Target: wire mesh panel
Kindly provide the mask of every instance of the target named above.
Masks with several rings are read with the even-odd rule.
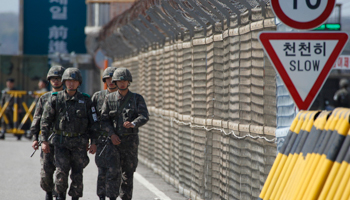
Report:
[[[193,78],[192,95],[192,101],[191,116],[198,118],[206,119],[206,106],[207,86],[206,88],[207,80],[207,66],[208,60],[207,55],[207,48],[206,39],[204,34],[204,30],[202,30],[197,32],[193,40],[193,75],[192,80]]]
[[[226,122],[228,119],[227,115],[228,107],[228,95],[227,97],[228,91],[227,92],[228,79],[227,74],[224,73],[225,71],[226,66],[224,64],[224,47],[223,34],[221,30],[219,33],[214,33],[213,38],[213,87],[212,85],[214,92],[213,103],[214,107],[213,114],[213,119],[225,120]],[[216,26],[222,26],[221,24],[217,24]]]
[[[230,50],[230,58],[229,62],[230,66],[229,68],[230,72],[229,91],[229,121],[233,122],[237,124],[239,123],[240,119],[240,95],[239,91],[240,77],[240,49],[239,30],[238,28],[234,28],[229,30],[229,36],[230,42],[229,46]]]
[[[192,84],[192,75],[193,53],[193,49],[192,42],[188,41],[182,43],[183,58],[182,73],[182,97],[181,101],[182,107],[181,111],[179,118],[181,121],[185,121],[189,122],[191,113],[191,106],[192,102],[191,98]],[[180,126],[179,138],[179,142],[181,145],[179,153],[180,153],[179,160],[180,158],[179,168],[179,172],[180,178],[179,182],[182,187],[187,189],[191,188],[191,145],[191,128],[187,126]]]
[[[264,61],[265,65],[264,70],[265,74],[264,75],[264,108],[264,122],[265,126],[276,127],[276,123],[277,121],[276,116],[277,112],[276,107],[276,92],[277,88],[276,81],[276,73],[270,61],[267,57],[267,55],[264,56]],[[273,19],[274,15],[271,9],[267,9],[266,15],[267,19],[264,19],[264,31],[272,31],[276,30],[276,26],[274,18]]]
[[[263,30],[263,20],[251,23],[251,28],[252,40],[251,38],[252,46],[252,81],[251,85],[252,101],[251,105],[252,107],[252,120],[251,124],[263,126],[264,124],[264,97],[263,99],[264,93],[264,53],[258,40],[258,36],[259,32]],[[261,16],[260,12],[258,16]]]
[[[163,53],[164,49],[162,48],[157,50],[156,55],[157,58],[156,65],[156,114],[160,114],[162,108],[164,103],[163,100],[163,72],[164,62],[163,58],[164,54]],[[162,166],[162,153],[163,155],[162,148],[162,138],[163,130],[162,132],[163,127],[162,123],[162,119],[158,117],[156,117],[155,134],[155,148],[156,146],[155,155],[155,164]]]
[[[206,89],[207,80],[206,76],[207,72],[207,47],[206,43],[205,30],[201,29],[196,31],[193,40],[193,52],[192,85],[192,98],[191,117],[202,121],[206,118],[206,97],[207,87]],[[192,174],[191,186],[194,192],[198,194],[203,194],[204,190],[203,191],[204,175],[203,170],[205,155],[206,134],[205,130],[197,129],[192,129],[191,134],[191,164],[191,176]]]
[[[239,79],[240,109],[240,123],[246,124],[250,124],[251,122],[251,82],[252,76],[251,67],[252,69],[251,63],[252,59],[251,38],[250,25],[249,20],[247,25],[243,25],[239,28],[240,46],[240,72]],[[247,14],[241,18],[248,18]]]

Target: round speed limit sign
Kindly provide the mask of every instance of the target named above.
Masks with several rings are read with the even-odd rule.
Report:
[[[272,9],[277,17],[285,24],[290,27],[297,29],[306,30],[315,28],[319,26],[324,22],[325,22],[330,15],[335,5],[335,0],[271,0]]]

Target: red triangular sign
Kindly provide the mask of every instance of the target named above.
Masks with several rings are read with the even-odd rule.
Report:
[[[259,35],[259,39],[265,51],[269,57],[275,68],[281,77],[295,103],[300,110],[307,110],[311,105],[329,74],[332,67],[345,45],[348,39],[348,35],[343,32],[261,32]]]

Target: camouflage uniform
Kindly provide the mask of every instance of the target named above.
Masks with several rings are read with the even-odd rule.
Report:
[[[120,161],[119,152],[117,148],[112,144],[108,138],[108,133],[100,129],[98,134],[99,136],[97,142],[97,150],[95,158],[95,162],[98,168],[97,193],[98,196],[102,199],[106,196],[112,198],[117,198],[119,195],[119,187],[121,182],[120,167]],[[106,95],[111,93],[107,90],[103,90],[95,93],[92,98],[93,105],[96,107],[99,118],[100,118],[101,109]],[[112,67],[109,67],[104,71],[102,79],[105,83],[105,78],[112,77],[114,72],[116,68]],[[101,153],[102,149],[104,151]]]
[[[44,153],[41,149],[40,159],[41,167],[41,171],[40,175],[41,175],[40,185],[42,189],[48,193],[50,193],[54,190],[53,175],[56,168],[54,164],[54,146],[51,141],[49,141],[50,151],[49,153]],[[35,112],[34,114],[32,123],[30,128],[31,134],[34,138],[33,141],[38,141],[39,137],[41,119],[45,104],[51,96],[51,91],[41,96],[36,104]],[[65,69],[61,66],[52,66],[49,71],[47,75],[47,80],[50,80],[51,77],[61,77]],[[52,134],[50,131],[50,135]]]
[[[52,192],[53,190],[54,185],[53,180],[53,175],[56,168],[54,164],[54,147],[51,141],[49,141],[50,151],[49,153],[44,153],[42,150],[40,156],[41,170],[41,174],[40,185],[43,190],[47,192]],[[48,92],[40,97],[37,103],[32,123],[30,129],[31,133],[34,137],[34,140],[38,141],[40,129],[40,123],[45,104],[50,97],[52,92]],[[51,131],[49,134],[51,135]]]
[[[97,120],[97,116],[91,101],[90,97],[86,94],[77,91],[74,96],[69,96],[66,90],[54,93],[53,94],[45,105],[41,123],[42,133],[42,140],[47,142],[50,130],[50,125],[53,124],[55,134],[53,138],[53,143],[55,147],[55,163],[57,168],[56,173],[55,190],[58,194],[58,199],[65,199],[62,194],[65,194],[68,187],[68,179],[69,171],[71,168],[71,185],[68,193],[73,199],[77,199],[83,196],[83,170],[89,162],[86,149],[89,139],[92,139],[92,143],[95,143],[94,124]],[[77,80],[82,80],[79,70],[75,68],[69,68],[64,73],[62,77],[63,81],[70,79]]]
[[[337,91],[336,92],[333,98],[335,103],[335,107],[344,107],[349,108],[350,106],[350,94],[347,88],[349,84],[348,80],[346,79],[341,79],[339,83],[340,89]]]
[[[138,128],[146,123],[149,120],[147,107],[143,97],[140,95],[129,91],[124,98],[118,91],[107,95],[104,103],[102,107],[101,118],[101,128],[108,133],[108,136],[115,134],[121,139],[121,144],[117,146],[120,153],[120,164],[122,172],[122,180],[120,197],[124,200],[130,199],[132,198],[133,184],[133,175],[136,169],[138,162],[138,157],[137,159],[139,141],[138,132]],[[132,81],[130,72],[124,68],[119,68],[114,72],[113,81],[126,80]],[[132,122],[134,124],[134,128],[124,128],[122,124],[126,121]],[[125,105],[123,109],[119,108]]]

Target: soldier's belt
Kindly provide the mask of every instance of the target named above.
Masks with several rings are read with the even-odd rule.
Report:
[[[119,133],[118,135],[122,137],[126,136],[135,135],[138,133]]]
[[[61,135],[67,137],[76,137],[84,134],[82,133],[77,133],[62,131],[58,131],[54,132],[58,135]]]

